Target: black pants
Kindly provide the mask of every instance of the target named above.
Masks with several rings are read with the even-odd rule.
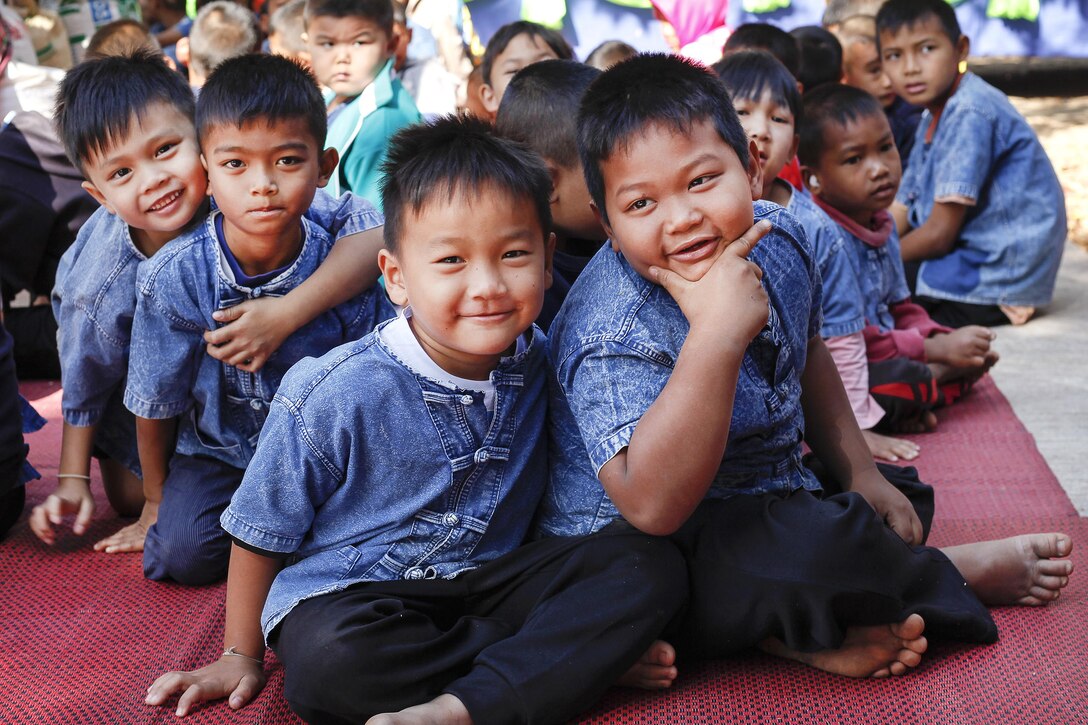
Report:
[[[681,608],[687,593],[686,569],[679,553],[667,539],[648,537],[620,523],[589,537],[538,540],[452,580],[368,582],[299,603],[272,634],[271,645],[286,666],[285,695],[293,710],[310,723],[360,723],[374,714],[423,703],[446,691],[461,699],[477,724],[564,722],[587,707],[640,656]]]
[[[941,390],[929,367],[926,363],[906,358],[894,358],[868,364],[870,394],[886,413],[873,428],[882,432],[894,431],[896,423],[908,420],[916,420],[923,414],[940,406],[942,402]]]
[[[921,262],[908,262],[903,265],[909,289],[913,297],[913,301],[923,307],[936,322],[947,327],[958,328],[970,325],[978,325],[992,327],[1010,324],[1010,321],[998,305],[983,305],[945,300],[916,295],[917,278]]]

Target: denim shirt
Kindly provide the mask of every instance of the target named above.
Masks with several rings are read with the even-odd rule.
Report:
[[[896,328],[895,319],[891,311],[891,305],[905,301],[910,297],[900,252],[899,236],[893,228],[884,246],[874,247],[840,227],[848,241],[845,250],[853,274],[860,288],[867,323],[877,326],[883,333]]]
[[[1002,93],[971,73],[966,73],[942,112],[931,142],[924,140],[933,114],[924,112],[897,200],[908,207],[911,228],[920,227],[930,216],[935,200],[959,199],[975,202],[969,206],[955,246],[945,256],[921,262],[916,291],[920,295],[972,304],[1042,306],[1051,300],[1067,230],[1063,191],[1054,170],[1033,130]]]
[[[180,454],[209,456],[243,469],[251,458],[272,397],[286,371],[304,356],[318,354],[368,333],[379,322],[395,313],[379,286],[324,313],[289,336],[258,372],[252,374],[220,362],[206,353],[203,332],[218,326],[211,314],[257,296],[284,296],[308,278],[328,255],[333,243],[327,234],[304,218],[302,247],[295,261],[275,279],[253,289],[237,284],[229,270],[215,232],[216,210],[196,229],[168,243],[151,260],[140,266],[125,405],[137,416],[156,420],[185,415],[179,427],[177,450]]]
[[[850,335],[862,331],[866,324],[866,312],[863,292],[848,249],[849,244],[846,232],[815,204],[807,190],[793,190],[786,209],[800,224],[811,247],[816,260],[822,282],[822,308],[823,322],[820,332],[821,337],[826,339]]]
[[[526,350],[502,360],[489,378],[496,388],[494,412],[486,411],[482,393],[448,388],[410,370],[382,340],[387,323],[363,339],[334,349],[321,358],[303,360],[288,374],[275,397],[257,451],[221,520],[224,529],[239,541],[265,551],[289,555],[288,563],[272,584],[261,616],[265,637],[299,602],[361,582],[451,578],[511,551],[523,542],[546,482],[547,444],[544,432],[547,372],[544,334],[534,327]]]
[[[640,276],[623,257],[607,244],[591,261],[573,287],[551,330],[549,354],[555,369],[556,384],[551,387],[549,427],[552,441],[550,481],[535,525],[541,535],[576,535],[594,532],[621,516],[596,477],[602,467],[629,444],[636,426],[668,382],[690,326],[669,293]],[[819,273],[802,229],[782,207],[765,202],[755,203],[756,219],[768,219],[775,226],[748,255],[764,272],[763,285],[770,299],[769,321],[748,347],[740,371],[727,447],[719,470],[706,496],[724,499],[739,494],[785,493],[800,488],[819,490],[819,484],[801,463],[801,441],[804,427],[800,384],[810,338],[818,335],[821,325]]]

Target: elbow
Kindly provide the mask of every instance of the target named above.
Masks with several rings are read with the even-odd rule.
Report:
[[[645,534],[653,536],[669,536],[677,532],[686,520],[687,516],[679,517],[676,512],[658,509],[634,511],[629,515],[625,515],[625,519],[633,526]]]

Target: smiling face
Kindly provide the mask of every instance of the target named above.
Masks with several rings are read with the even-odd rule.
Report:
[[[82,166],[88,181],[82,185],[99,203],[118,216],[131,227],[135,241],[145,253],[152,253],[179,233],[192,219],[203,203],[207,180],[200,160],[195,128],[191,119],[168,103],[155,103],[145,109],[142,120],[134,114],[125,140],[113,139],[108,148],[90,154]]]
[[[336,152],[332,149],[322,152],[304,118],[270,121],[259,120],[247,123],[240,128],[229,125],[215,125],[206,130],[203,140],[203,158],[208,170],[209,192],[214,195],[224,218],[224,234],[237,255],[236,244],[260,244],[283,250],[284,264],[294,257],[301,236],[300,219],[312,202],[317,188],[326,184],[336,164]],[[250,275],[283,266],[274,260],[268,270],[244,270]]]
[[[507,86],[518,71],[534,63],[559,57],[543,38],[525,33],[512,37],[505,49],[496,55],[490,71],[490,78],[485,79],[480,91],[482,103],[492,118],[497,113]]]
[[[358,16],[337,17],[320,15],[309,20],[306,33],[307,46],[310,54],[310,61],[316,78],[335,93],[338,99],[352,98],[360,94],[376,77],[395,50],[396,38],[370,19]]]
[[[887,118],[883,113],[865,115],[843,126],[833,122],[827,123],[824,128],[824,146],[817,166],[807,167],[802,172],[807,177],[814,176],[816,183],[810,185],[811,190],[825,202],[864,226],[869,226],[875,213],[888,208],[894,199],[901,177],[901,162]]]
[[[742,165],[735,150],[723,140],[709,120],[695,122],[686,134],[661,124],[651,124],[619,146],[600,165],[604,186],[604,196],[609,224],[607,228],[614,246],[642,276],[648,279],[650,266],[668,269],[691,281],[699,280],[726,246],[739,237],[754,223],[753,201],[763,189],[757,149],[751,143],[748,169]]]
[[[787,104],[775,101],[770,90],[764,90],[759,100],[734,98],[734,103],[739,119],[747,137],[757,144],[763,180],[762,198],[767,198],[774,181],[781,170],[796,153],[798,142],[794,117]]]
[[[405,222],[395,253],[383,249],[379,261],[392,302],[412,306],[411,328],[424,350],[440,367],[454,375],[469,379],[486,379],[499,360],[537,317],[542,307],[544,290],[550,285],[552,242],[547,241],[531,199],[514,196],[490,184],[476,190],[457,189],[451,198],[435,192],[417,213],[405,209]]]
[[[969,43],[966,36],[961,36],[955,44],[945,32],[939,19],[934,15],[928,15],[912,25],[904,26],[893,32],[883,31],[880,37],[883,66],[891,81],[896,93],[910,103],[935,111],[942,107],[949,95],[953,84],[958,75],[960,63],[965,60],[969,51]]]

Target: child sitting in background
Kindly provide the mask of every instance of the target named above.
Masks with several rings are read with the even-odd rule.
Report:
[[[834,83],[840,80],[843,61],[843,49],[835,35],[819,26],[803,26],[791,30],[790,34],[797,42],[799,54],[799,69],[797,78],[806,92],[826,83]]]
[[[991,348],[994,332],[982,326],[967,326],[954,331],[933,321],[923,308],[911,302],[903,271],[895,225],[887,209],[895,196],[900,178],[899,158],[889,124],[876,98],[861,90],[836,83],[806,94],[799,149],[803,175],[817,205],[836,223],[836,233],[829,239],[822,233],[810,235],[816,249],[837,245],[836,236],[845,238],[842,250],[849,262],[850,274],[824,278],[825,295],[837,301],[845,317],[864,321],[863,335],[868,367],[849,375],[857,354],[856,345],[838,345],[836,361],[849,385],[868,390],[886,412],[878,426],[884,430],[931,430],[936,423],[932,408],[952,402],[999,359]]]
[[[195,19],[188,38],[179,42],[179,62],[187,67],[190,86],[195,89],[201,88],[210,74],[225,60],[257,51],[261,42],[256,16],[244,6],[231,0],[216,0],[201,7]]]
[[[140,0],[140,14],[149,31],[162,49],[165,56],[177,63],[176,45],[179,40],[188,36],[194,21],[186,15],[186,0]]]
[[[639,53],[634,47],[622,41],[610,40],[601,43],[588,54],[585,60],[585,64],[603,71],[618,63],[635,56]]]
[[[908,167],[893,210],[901,238],[901,253],[911,272],[916,270],[915,299],[940,323],[948,326],[1022,324],[1051,300],[1067,232],[1064,196],[1057,176],[1033,130],[1002,93],[972,73],[958,71],[969,50],[969,39],[961,34],[955,12],[944,0],[890,0],[877,14],[877,29],[883,65],[897,93],[910,103],[925,107]]]
[[[393,32],[393,10],[390,0],[307,0],[305,15],[307,42],[314,74],[332,96],[328,101],[329,121],[328,146],[338,151],[340,162],[330,181],[330,192],[335,196],[348,189],[380,208],[380,169],[389,139],[401,128],[419,120],[419,113],[410,96],[392,75],[393,56],[397,39]]]
[[[295,362],[365,334],[393,312],[379,286],[322,313],[289,336],[258,373],[239,370],[203,354],[203,331],[215,325],[212,313],[252,297],[285,295],[312,275],[331,251],[332,242],[325,232],[302,217],[336,166],[336,150],[323,150],[326,122],[321,94],[309,73],[279,56],[249,55],[223,62],[208,80],[197,104],[197,127],[209,188],[219,205],[203,222],[163,249],[139,270],[125,406],[135,414],[146,501],[140,523],[145,527],[144,570],[147,577],[201,585],[224,575],[231,546],[218,521],[251,458],[270,403],[283,375]]]
[[[518,72],[506,89],[496,121],[496,130],[502,135],[525,143],[542,157],[551,179],[552,230],[556,236],[556,246],[553,258],[552,284],[546,292],[543,307],[536,323],[546,332],[575,280],[606,239],[604,229],[594,214],[577,151],[576,117],[580,100],[587,87],[601,72],[593,67],[569,60],[547,60],[535,63]]]
[[[481,65],[481,85],[479,89],[479,97],[489,119],[494,121],[507,86],[518,71],[533,63],[548,59],[570,60],[574,58],[573,50],[559,32],[529,21],[517,21],[503,26],[492,36],[487,45]]]
[[[291,2],[275,10],[270,17],[268,39],[269,51],[273,54],[289,58],[305,68],[310,68],[310,58],[305,38],[305,24],[304,20],[305,0],[292,0]]]

